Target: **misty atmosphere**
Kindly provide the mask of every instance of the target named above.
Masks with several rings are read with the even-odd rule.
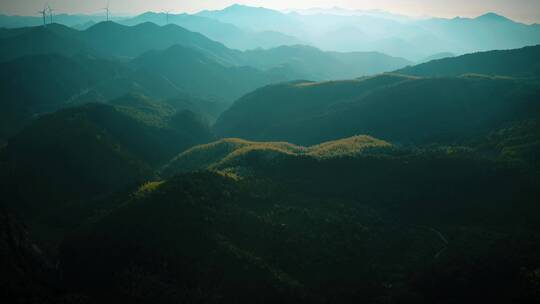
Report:
[[[359,303],[388,304],[423,303],[540,303],[540,3],[527,0],[503,1],[390,0],[376,1],[190,1],[148,0],[72,1],[0,1],[0,299],[2,303],[57,303],[74,304],[123,303]]]

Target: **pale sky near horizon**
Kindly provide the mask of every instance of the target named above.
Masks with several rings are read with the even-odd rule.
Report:
[[[540,0],[187,0],[109,0],[111,13],[121,15],[133,15],[148,11],[156,11],[169,10],[175,12],[183,12],[192,13],[206,9],[221,9],[235,3],[253,6],[260,6],[279,10],[292,9],[301,9],[317,7],[331,7],[335,6],[350,9],[380,9],[400,14],[418,16],[453,17],[457,16],[468,17],[475,17],[487,12],[494,12],[508,17],[512,19],[528,23],[540,23]],[[99,13],[100,9],[106,6],[108,0],[0,0],[0,13],[14,15],[33,15],[47,3],[56,9],[58,13],[72,13],[94,14]]]

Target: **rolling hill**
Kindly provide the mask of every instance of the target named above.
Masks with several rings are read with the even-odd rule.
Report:
[[[511,121],[537,115],[539,110],[538,99],[539,90],[535,81],[521,81],[513,79],[478,76],[467,76],[451,78],[417,78],[399,75],[385,74],[357,80],[319,83],[301,82],[275,85],[260,89],[241,98],[221,116],[214,126],[215,133],[223,137],[239,137],[252,140],[275,141],[287,141],[299,144],[311,144],[359,134],[367,134],[393,142],[405,144],[423,144],[431,142],[458,142],[489,131]]]
[[[262,160],[270,160],[286,155],[311,157],[319,159],[346,157],[356,156],[374,149],[390,148],[392,146],[388,143],[368,136],[357,136],[323,143],[309,147],[305,147],[299,146],[285,142],[255,142],[238,139],[230,138],[207,144],[194,147],[180,154],[171,160],[162,170],[162,174],[167,177],[173,176],[179,173],[201,170],[216,170],[232,168],[237,164],[248,158],[258,157]]]
[[[344,303],[368,302],[392,293],[392,304],[413,298],[425,304],[441,296],[466,301],[471,293],[457,279],[465,280],[492,302],[501,303],[516,297],[525,301],[538,298],[529,289],[536,285],[533,279],[510,284],[496,274],[503,272],[515,282],[522,271],[530,272],[539,265],[537,239],[534,235],[538,193],[537,184],[525,173],[506,164],[483,158],[466,149],[433,148],[428,150],[359,154],[323,158],[279,152],[282,157],[246,157],[241,165],[252,172],[235,179],[228,169],[237,168],[238,162],[226,162],[219,172],[184,173],[166,180],[147,183],[119,199],[109,200],[104,209],[69,236],[60,248],[63,271],[73,286],[81,286],[83,291],[131,299],[159,299],[166,304],[187,298],[196,301],[212,296],[235,301],[270,299],[286,303],[332,299]],[[240,150],[255,145],[263,149],[295,150],[295,145],[283,143],[253,143],[237,140],[226,140],[196,148],[190,154],[208,153],[210,158],[220,159],[215,153],[231,146]],[[354,144],[359,141],[378,142],[372,138],[360,137],[323,145],[312,150],[325,154],[326,147]],[[137,290],[121,287],[136,281]],[[357,285],[359,276],[369,283]],[[383,284],[391,284],[399,290],[390,290]],[[111,271],[120,275],[110,276]]]

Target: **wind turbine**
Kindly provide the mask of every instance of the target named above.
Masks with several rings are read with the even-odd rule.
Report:
[[[43,10],[36,12],[42,15],[43,19],[43,25],[45,28],[46,24],[46,20],[47,8],[47,4],[43,9]]]
[[[171,11],[167,11],[163,10],[163,14],[164,12],[166,16],[166,25],[170,24],[169,23],[169,15]]]
[[[50,24],[54,23],[53,22],[53,13],[54,11],[48,4],[47,7],[49,14],[50,20]]]
[[[102,9],[106,11],[106,21],[109,21],[109,11],[110,13],[109,6],[109,1],[107,1],[107,6],[104,8]]]

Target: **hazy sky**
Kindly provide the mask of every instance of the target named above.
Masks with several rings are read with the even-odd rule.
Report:
[[[135,14],[147,11],[171,10],[177,12],[194,12],[205,9],[219,9],[235,3],[279,9],[322,7],[337,6],[352,9],[380,9],[408,15],[423,16],[453,17],[457,16],[472,17],[480,15],[486,12],[495,12],[517,20],[529,23],[535,22],[540,23],[540,0],[309,0],[186,0],[110,0],[110,6],[112,14]],[[33,15],[47,3],[56,8],[59,12],[72,13],[97,13],[105,6],[108,0],[0,0],[0,13],[8,14]]]

